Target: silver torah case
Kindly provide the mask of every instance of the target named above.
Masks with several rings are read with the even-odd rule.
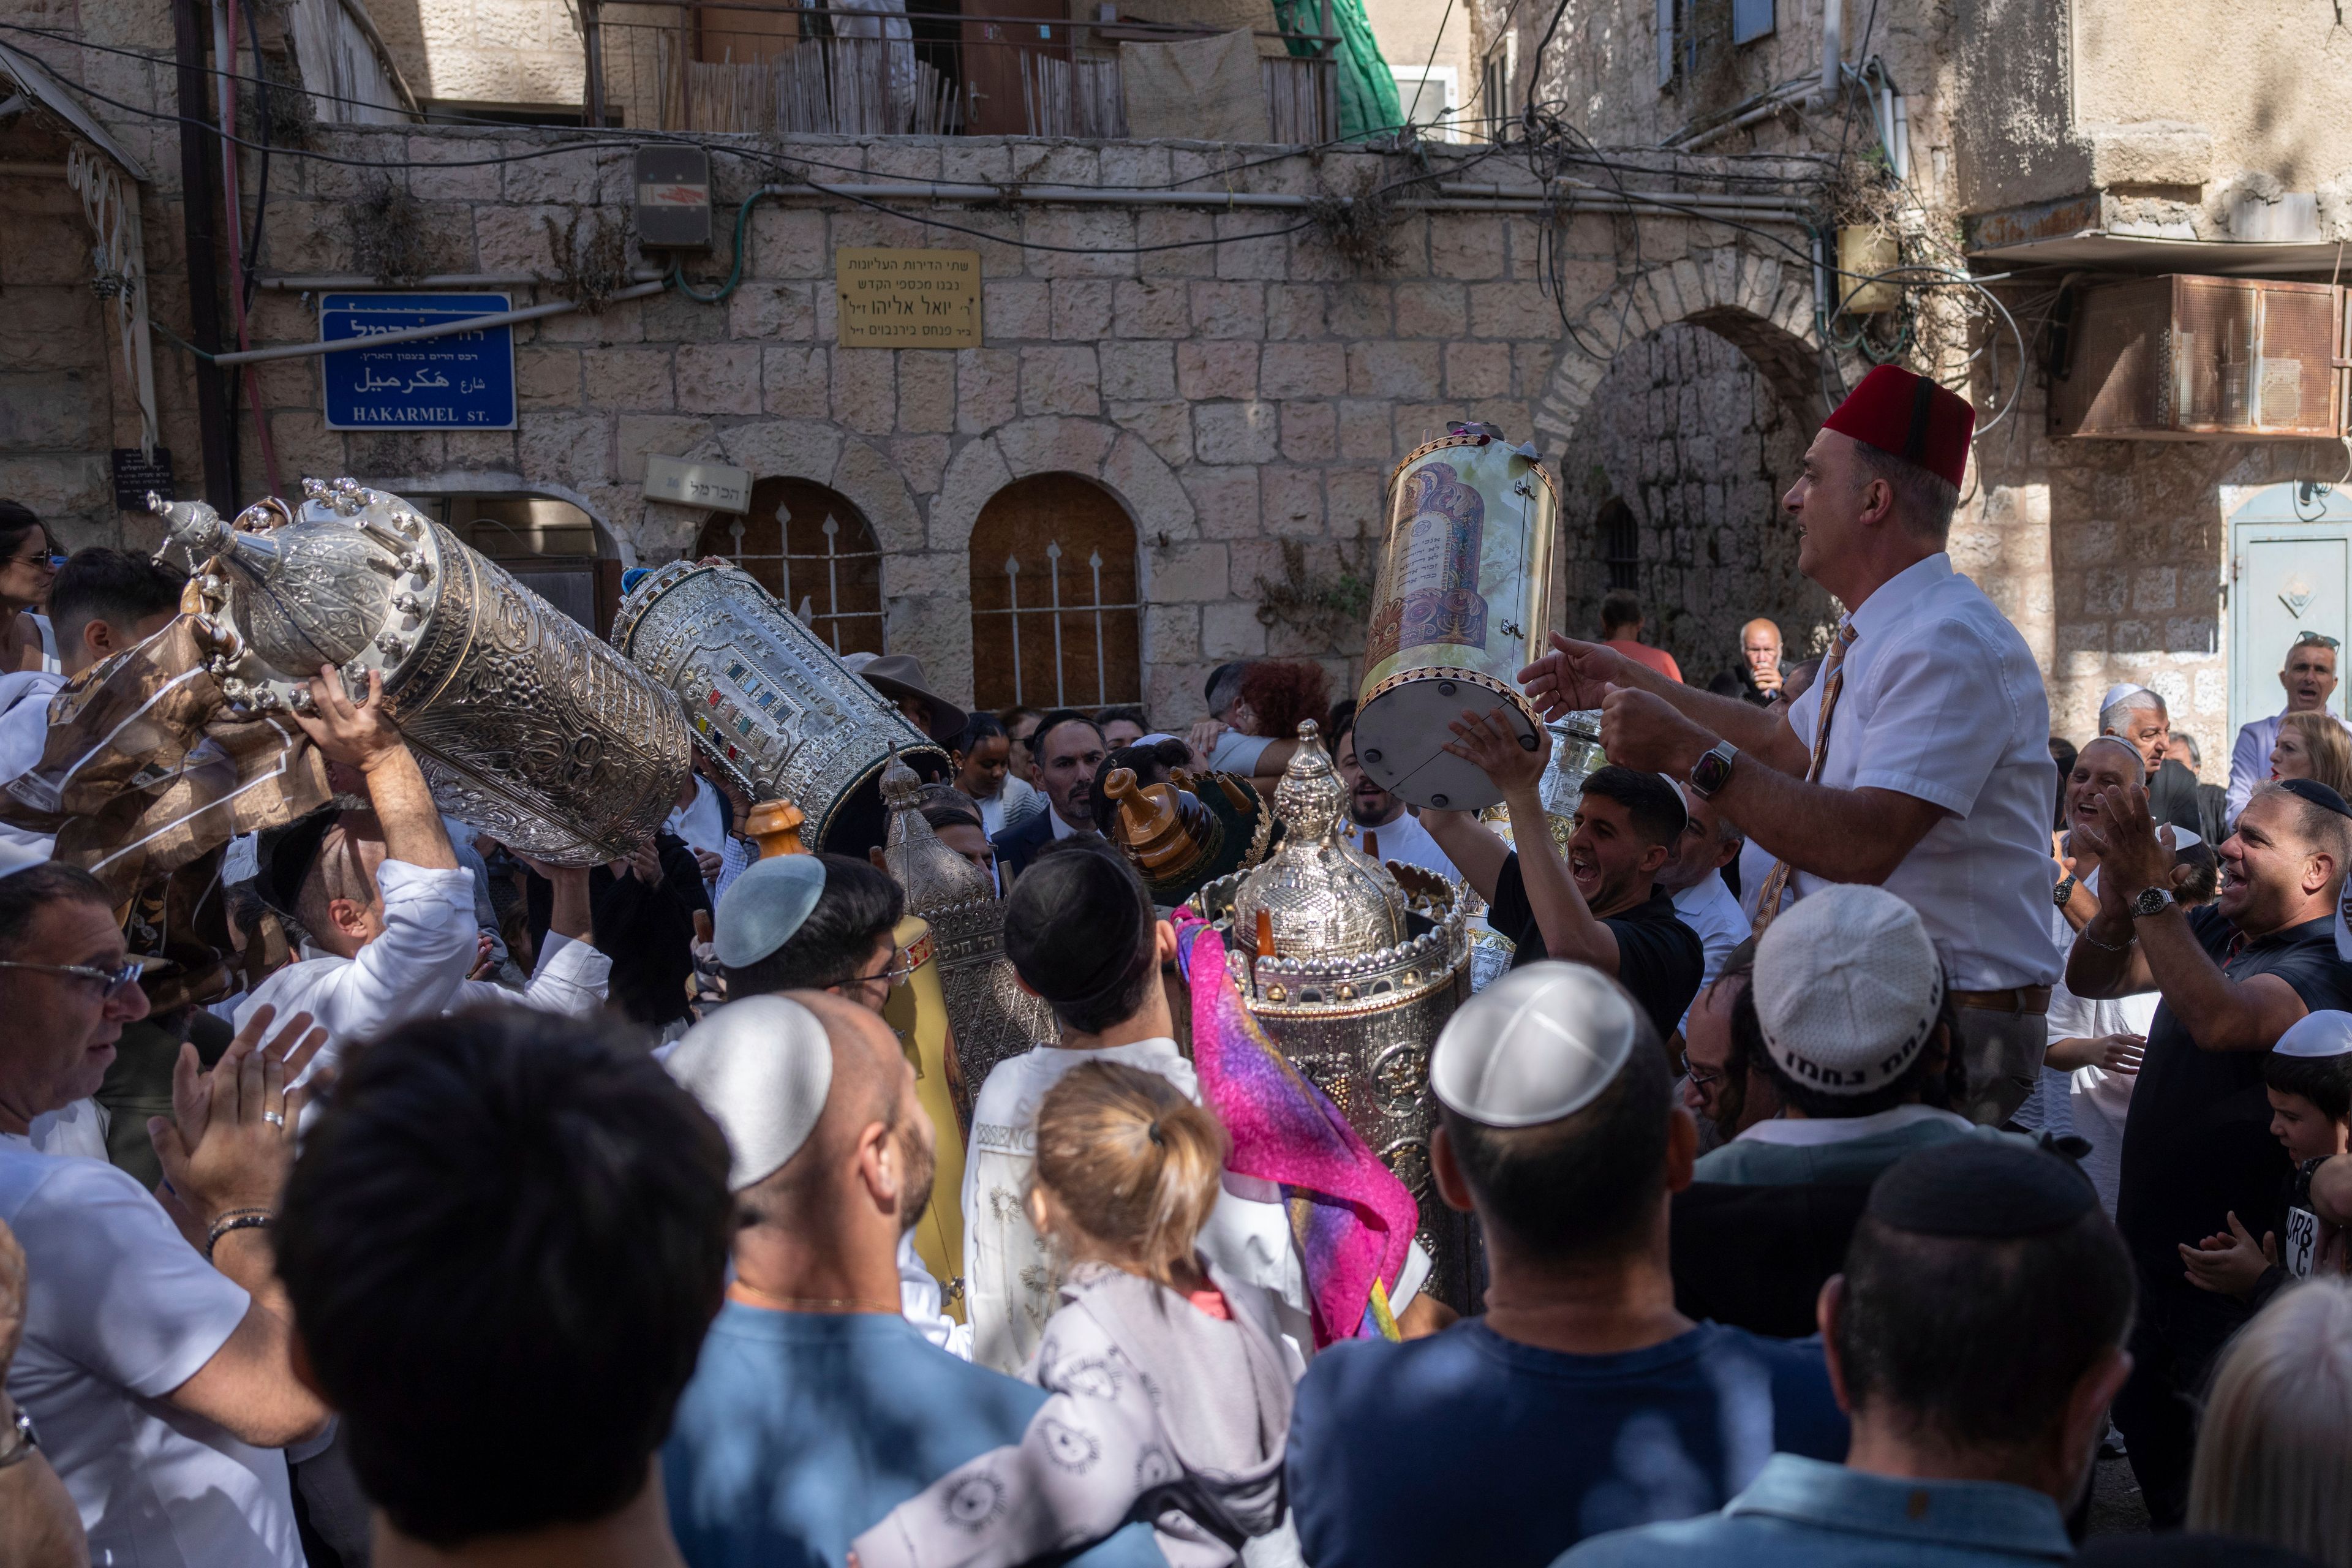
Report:
[[[343,479],[311,479],[299,510],[274,498],[226,522],[205,503],[149,501],[170,521],[159,556],[198,573],[197,634],[211,652],[206,667],[235,712],[307,711],[310,680],[322,664],[339,668],[349,693],[364,700],[369,670],[381,674],[385,702],[443,812],[485,830],[520,853],[557,865],[586,866],[618,858],[650,839],[674,806],[691,770],[688,726],[670,695],[583,628],[400,498]]]
[[[677,562],[652,573],[624,602],[614,622],[611,641],[632,662],[677,696],[689,718],[695,742],[752,801],[788,800],[803,813],[803,840],[809,848],[859,855],[885,842],[886,813],[877,781],[895,753],[924,778],[943,778],[950,768],[949,757],[741,569],[725,563]]]
[[[1060,1037],[1049,1004],[1021,987],[1002,949],[1003,909],[990,876],[939,839],[920,810],[921,782],[911,769],[895,762],[881,774],[881,791],[891,813],[884,852],[887,868],[906,896],[906,912],[929,924],[962,1091],[961,1111],[968,1127],[971,1105],[996,1064]]]
[[[1415,1198],[1421,1215],[1419,1237],[1435,1264],[1431,1284],[1456,1310],[1468,1310],[1474,1264],[1469,1232],[1436,1194],[1428,1161],[1433,1107],[1428,1086],[1429,1053],[1442,1026],[1468,994],[1472,948],[1465,891],[1440,876],[1402,863],[1377,864],[1348,843],[1339,828],[1348,794],[1310,721],[1299,726],[1300,744],[1274,795],[1273,809],[1286,829],[1282,843],[1262,866],[1208,883],[1192,902],[1222,931],[1231,974],[1249,1012],[1288,1061],[1328,1096]],[[1268,914],[1274,955],[1255,953],[1259,910]]]

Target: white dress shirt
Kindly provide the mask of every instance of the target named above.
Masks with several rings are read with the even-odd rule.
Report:
[[[377,870],[384,931],[351,959],[325,954],[305,944],[305,957],[269,974],[237,1007],[237,1024],[256,1006],[271,1005],[279,1021],[306,1011],[329,1037],[298,1083],[332,1065],[348,1041],[371,1039],[402,1023],[485,1002],[521,1005],[582,1017],[600,1008],[607,994],[611,960],[592,946],[551,931],[542,946],[534,975],[522,993],[466,978],[475,962],[477,935],[471,873],[461,868],[437,871],[388,859]]]
[[[1703,949],[1702,989],[1718,978],[1730,953],[1751,933],[1752,922],[1717,869],[1709,872],[1704,879],[1672,894],[1672,901],[1679,920],[1699,936]]]
[[[1349,823],[1360,850],[1366,835],[1374,837],[1381,862],[1394,861],[1424,868],[1458,884],[1462,879],[1461,874],[1418,818],[1407,809],[1393,821],[1373,827]]]
[[[66,684],[63,676],[45,670],[13,672],[0,676],[0,785],[29,773],[40,761],[48,734],[47,710],[51,698]],[[0,824],[0,839],[47,858],[53,850],[54,837]]]
[[[1822,784],[1840,789],[1885,788],[1936,805],[1945,812],[1883,885],[1917,910],[1957,990],[1999,990],[2054,983],[2062,962],[2050,928],[2050,815],[2057,772],[2048,749],[2048,705],[2042,675],[2024,639],[1977,586],[1938,552],[1890,578],[1849,616],[1858,636],[1844,659],[1842,694],[1832,716]],[[1819,680],[1790,708],[1789,723],[1809,748],[1827,682]],[[1791,880],[1800,898],[1828,884],[1801,870]]]
[[[2233,824],[2250,798],[2252,788],[2272,777],[2271,756],[2285,711],[2242,725],[2233,748],[2223,824]],[[2326,712],[2351,731],[2352,726],[2331,708]]]

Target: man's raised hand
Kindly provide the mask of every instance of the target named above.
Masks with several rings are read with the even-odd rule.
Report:
[[[370,773],[389,758],[404,753],[405,742],[383,709],[381,672],[372,669],[367,672],[369,693],[364,704],[352,703],[335,667],[324,664],[308,684],[312,711],[292,715],[327,760],[345,763]]]
[[[1635,684],[1629,671],[1633,662],[1605,645],[1573,640],[1554,633],[1549,637],[1553,649],[1519,671],[1517,677],[1528,696],[1548,720],[1557,720],[1567,713],[1599,709],[1610,687]]]

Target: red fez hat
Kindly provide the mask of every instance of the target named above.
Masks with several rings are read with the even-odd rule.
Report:
[[[1876,365],[1823,423],[1825,426],[1935,473],[1958,489],[1962,484],[1975,413],[1969,402],[1929,379],[1890,364]]]

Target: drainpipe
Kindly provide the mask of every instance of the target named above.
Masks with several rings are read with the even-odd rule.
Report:
[[[188,279],[190,335],[196,349],[213,354],[222,347],[214,226],[213,126],[209,118],[205,76],[205,36],[195,0],[175,0],[173,6],[185,266]],[[236,446],[228,422],[223,376],[215,366],[199,364],[194,374],[202,453],[204,498],[225,515],[236,510]]]
[[[1844,0],[1823,0],[1822,29],[1822,62],[1821,77],[1813,104],[1816,109],[1825,109],[1835,103],[1841,90],[1843,6]]]

